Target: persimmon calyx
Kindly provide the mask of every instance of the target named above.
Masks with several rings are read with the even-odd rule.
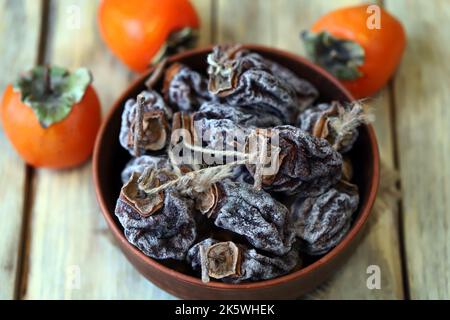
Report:
[[[358,68],[364,64],[365,56],[364,48],[359,44],[350,40],[336,38],[328,32],[324,31],[323,32],[315,33],[308,31],[303,31],[301,35],[307,55],[313,61],[328,71],[340,80],[354,80],[364,75],[361,72]]]
[[[88,86],[92,81],[92,76],[89,70],[85,68],[80,68],[71,73],[65,68],[54,66],[36,66],[28,72],[20,76],[18,80],[14,83],[14,90],[20,92],[22,102],[30,107],[33,111],[42,127],[46,128],[65,119],[70,113],[74,105],[80,102],[84,96]]]

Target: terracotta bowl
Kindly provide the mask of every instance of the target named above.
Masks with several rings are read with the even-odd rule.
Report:
[[[144,87],[144,82],[149,74],[145,74],[132,84],[113,105],[104,122],[97,139],[94,153],[93,173],[97,197],[106,221],[114,236],[118,240],[120,247],[131,263],[148,279],[159,287],[176,296],[188,299],[288,299],[297,298],[313,289],[328,278],[344,261],[348,255],[352,253],[359,241],[362,229],[370,214],[376,195],[379,179],[379,156],[376,138],[372,126],[361,127],[358,140],[349,155],[354,165],[354,182],[358,185],[360,192],[360,204],[355,216],[353,226],[340,244],[325,255],[315,260],[311,260],[307,266],[290,274],[270,280],[241,284],[227,284],[213,281],[207,284],[203,283],[199,278],[189,274],[188,269],[176,264],[163,263],[146,256],[126,240],[123,230],[114,213],[115,204],[121,188],[120,173],[129,158],[128,152],[121,147],[118,139],[123,106],[126,99],[136,96]],[[251,45],[247,47],[276,62],[287,67],[316,86],[320,93],[320,100],[325,101],[337,100],[344,102],[353,100],[352,96],[332,76],[303,58],[293,54],[271,48]],[[188,51],[171,57],[169,62],[178,61],[202,72],[206,71],[206,57],[212,48],[205,48]]]

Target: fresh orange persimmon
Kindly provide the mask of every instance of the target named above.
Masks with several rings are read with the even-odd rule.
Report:
[[[191,46],[195,33],[199,26],[199,20],[195,10],[188,0],[102,0],[98,12],[98,24],[102,38],[114,54],[131,69],[137,72],[143,72],[162,55],[168,50],[173,50],[180,46]]]
[[[4,131],[19,155],[29,164],[36,167],[59,168],[66,168],[78,165],[87,160],[92,152],[97,132],[99,128],[101,119],[101,112],[99,100],[95,91],[91,85],[91,75],[86,69],[79,69],[71,74],[62,68],[53,67],[46,71],[44,67],[37,67],[24,76],[14,85],[8,85],[4,93],[0,108],[0,117]]]
[[[396,69],[401,59],[406,43],[406,38],[404,30],[400,22],[381,7],[367,4],[342,8],[331,12],[321,17],[314,23],[309,32],[302,33],[306,50],[312,60],[326,69],[338,78],[351,93],[358,99],[372,95],[385,85]]]

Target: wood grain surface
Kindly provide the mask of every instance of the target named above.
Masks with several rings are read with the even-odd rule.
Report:
[[[13,299],[16,295],[16,280],[20,270],[19,265],[22,248],[22,228],[23,224],[26,183],[26,166],[19,158],[6,138],[2,129],[0,129],[0,217],[1,221],[0,228],[0,299]],[[1,72],[0,81],[0,89],[2,93],[8,83],[12,83],[19,73],[30,68],[37,63],[41,24],[42,2],[38,0],[19,1],[7,0],[0,0],[0,68]],[[20,40],[20,51],[17,44]]]
[[[356,251],[336,275],[315,292],[310,293],[307,298],[334,299],[349,299],[353,298],[368,299],[403,299],[403,294],[397,226],[397,204],[393,203],[377,212],[377,216],[372,216],[364,238]],[[300,31],[307,28],[321,15],[337,7],[359,3],[360,1],[281,1],[259,1],[263,5],[254,6],[254,0],[218,0],[218,15],[217,38],[219,42],[255,42],[277,47],[304,55],[304,50],[299,37]],[[374,99],[371,103],[377,112],[376,129],[382,156],[386,161],[388,166],[393,166],[393,152],[388,93],[384,91],[380,96]],[[381,289],[368,289],[366,283],[368,277],[367,268],[373,265],[379,266],[381,273]],[[288,19],[273,19],[274,11],[278,17],[295,17]],[[226,19],[232,14],[235,19]]]

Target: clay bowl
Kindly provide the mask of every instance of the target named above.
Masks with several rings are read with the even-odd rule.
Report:
[[[121,189],[120,172],[129,158],[128,152],[120,146],[118,140],[122,109],[125,101],[130,97],[135,97],[144,87],[144,82],[149,74],[145,74],[133,83],[113,105],[104,122],[97,139],[93,158],[93,173],[97,196],[104,218],[124,253],[132,264],[148,279],[159,287],[176,296],[188,299],[289,299],[296,298],[310,291],[328,278],[345,260],[354,250],[359,241],[363,227],[368,218],[375,199],[379,180],[379,156],[376,138],[372,126],[360,127],[360,135],[353,149],[349,154],[354,165],[354,182],[358,185],[360,192],[360,205],[355,215],[353,226],[337,247],[318,259],[312,259],[306,267],[281,277],[270,280],[241,284],[227,284],[213,281],[207,284],[203,283],[200,279],[188,273],[188,268],[171,263],[162,263],[146,256],[126,240],[121,226],[114,214],[115,203]],[[251,45],[247,47],[287,67],[316,86],[320,93],[320,100],[325,101],[337,100],[344,102],[353,100],[352,96],[332,76],[303,58],[293,54],[267,47]],[[211,48],[205,48],[188,51],[171,57],[169,62],[178,61],[202,72],[206,69],[206,57]]]

